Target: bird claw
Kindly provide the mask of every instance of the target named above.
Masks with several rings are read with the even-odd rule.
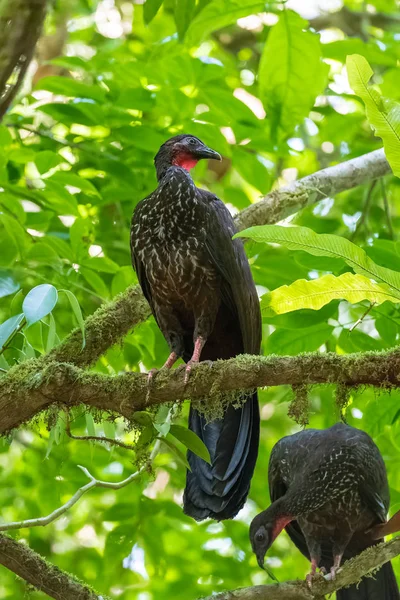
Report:
[[[191,370],[194,363],[191,361],[190,361],[186,364],[185,368],[185,372],[184,383],[185,387],[188,384]]]
[[[147,377],[147,386],[150,387],[154,382],[156,376],[159,372],[159,369],[155,368],[153,368],[148,372]]]
[[[331,580],[332,581],[334,581],[336,578],[336,574],[338,567],[332,566],[330,570]]]

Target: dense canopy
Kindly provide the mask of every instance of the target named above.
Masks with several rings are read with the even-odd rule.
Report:
[[[246,233],[246,249],[263,308],[263,355],[297,356],[304,352],[348,354],[391,350],[398,344],[400,329],[399,227],[400,223],[400,61],[398,1],[394,0],[344,0],[269,2],[250,0],[77,0],[49,3],[41,37],[23,83],[0,125],[0,403],[15,388],[25,406],[46,378],[44,371],[25,388],[14,366],[46,355],[78,327],[73,354],[53,354],[51,359],[91,368],[89,372],[112,376],[162,367],[169,349],[142,299],[122,306],[118,317],[108,312],[105,339],[90,338],[83,320],[137,282],[130,262],[129,229],[133,208],[157,186],[153,157],[167,137],[183,132],[195,135],[223,156],[222,162],[201,161],[192,172],[196,184],[217,194],[235,216],[270,192],[321,170],[360,157],[383,147],[391,169],[379,152],[370,160],[381,161],[381,177],[373,180],[373,167],[362,170],[357,187],[351,169],[340,186],[333,175],[327,192],[309,183],[306,202],[295,192],[267,222],[281,225],[266,227],[250,215],[241,227],[262,226]],[[120,489],[92,488],[73,507],[45,527],[26,527],[10,533],[52,563],[73,574],[105,597],[123,600],[196,600],[220,591],[272,582],[251,553],[248,531],[250,520],[270,503],[267,480],[268,460],[274,443],[307,424],[325,429],[344,416],[347,422],[370,433],[384,457],[389,478],[392,513],[400,508],[400,390],[387,388],[378,371],[373,388],[326,375],[329,385],[308,385],[309,381],[260,388],[261,436],[259,456],[247,504],[234,521],[196,523],[182,512],[187,446],[201,455],[205,448],[186,431],[188,402],[172,407],[173,401],[139,412],[127,421],[122,403],[107,411],[96,408],[96,396],[68,411],[61,402],[80,403],[67,388],[45,399],[46,411],[16,429],[17,421],[0,427],[6,434],[0,441],[0,524],[49,515],[89,481],[81,466],[100,481],[119,482],[141,469],[134,481]],[[309,565],[283,532],[270,550],[268,563],[279,582],[304,578]],[[26,598],[27,583],[0,564],[0,598]],[[208,401],[208,416],[216,415],[226,397],[215,379],[213,386],[215,403]],[[9,39],[0,40],[0,69],[5,72]],[[94,333],[105,313],[99,311],[90,324]],[[80,440],[77,436],[105,436],[109,441]],[[29,591],[33,600],[48,598],[42,591]],[[10,0],[0,4],[0,18],[11,4]],[[398,558],[393,565],[400,578]]]

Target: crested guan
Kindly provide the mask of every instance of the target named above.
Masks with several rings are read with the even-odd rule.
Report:
[[[206,146],[196,137],[189,135],[177,135],[162,145],[154,159],[158,183],[157,189],[137,205],[132,218],[131,235],[132,262],[144,294],[150,305],[156,321],[169,346],[171,353],[164,367],[170,368],[180,356],[186,363],[186,382],[192,364],[201,360],[227,359],[242,353],[258,354],[260,350],[261,332],[261,321],[258,297],[241,240],[232,238],[235,232],[234,222],[225,204],[213,194],[195,186],[189,171],[201,159],[221,159],[220,155]],[[241,408],[229,406],[221,419],[209,422],[191,406],[188,427],[201,438],[210,452],[211,465],[189,451],[188,460],[192,470],[187,475],[184,496],[184,511],[198,521],[210,517],[219,520],[233,518],[244,504],[247,496],[258,452],[259,434],[259,410],[256,391],[243,398]]]
[[[385,466],[377,446],[365,432],[340,423],[326,430],[309,429],[281,439],[274,447],[270,457],[268,478],[272,505],[255,517],[250,526],[250,538],[253,550],[262,568],[266,552],[284,527],[297,548],[311,561],[311,573],[306,577],[310,585],[318,566],[328,571],[334,576],[343,558],[347,559],[360,553],[366,548],[379,542],[373,534],[377,525],[385,522],[389,504],[389,491]],[[371,577],[364,577],[359,584],[340,589],[337,593],[337,600],[399,600],[400,596],[392,566],[388,561]]]

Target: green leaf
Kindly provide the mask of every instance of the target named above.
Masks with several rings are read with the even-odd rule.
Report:
[[[24,319],[24,314],[22,313],[12,317],[8,319],[0,325],[0,348],[4,348],[3,347],[9,339],[17,330]]]
[[[85,419],[87,432],[89,436],[96,436],[96,432],[95,427],[93,416],[89,412],[85,413]]]
[[[114,274],[118,272],[119,268],[118,264],[114,262],[114,261],[107,257],[90,257],[92,258],[83,259],[81,262],[82,266],[86,266],[96,271]]]
[[[70,186],[75,187],[87,194],[90,195],[100,196],[99,192],[93,184],[89,180],[82,177],[72,172],[68,171],[58,171],[52,175],[50,179],[53,182],[59,183],[64,186]]]
[[[316,325],[302,329],[292,330],[284,330],[279,329],[275,331],[267,338],[266,349],[269,354],[287,355],[296,355],[303,352],[309,352],[318,350],[330,337],[334,328],[324,323],[320,323]]]
[[[56,94],[60,94],[68,97],[79,98],[89,98],[103,103],[105,96],[105,91],[97,86],[95,85],[89,85],[72,78],[60,76],[48,76],[40,79],[36,84],[34,90],[46,90]]]
[[[361,97],[365,104],[367,117],[377,136],[382,138],[387,159],[395,175],[400,178],[400,103],[391,100],[384,97],[374,88],[368,85],[368,83],[374,73],[367,61],[363,56],[355,54],[347,57],[346,65],[350,84],[356,94]]]
[[[28,326],[40,320],[51,312],[56,304],[58,299],[57,289],[53,285],[47,284],[41,284],[32,289],[27,295],[24,300],[22,307]]]
[[[363,276],[347,272],[337,277],[330,274],[321,277],[317,279],[308,281],[303,279],[298,280],[289,286],[285,285],[263,296],[261,300],[261,307],[264,315],[273,316],[305,308],[317,310],[335,299],[342,299],[354,304],[366,300],[376,304],[380,304],[386,301],[400,303],[400,292],[396,295],[392,293],[389,287],[382,284],[378,284]]]
[[[162,441],[172,452],[179,462],[183,465],[190,471],[191,471],[191,469],[188,461],[186,457],[182,451],[167,437],[162,437]]]
[[[170,428],[170,432],[172,436],[173,436],[195,454],[201,458],[209,464],[211,464],[211,460],[209,452],[203,441],[192,431],[182,426],[173,424]]]
[[[15,218],[10,216],[3,213],[4,214],[0,214],[0,218],[9,235],[11,236],[19,252],[21,259],[25,255],[29,240],[28,236],[25,230]]]
[[[116,431],[115,425],[114,422],[106,420],[102,424],[103,429],[104,433],[105,436],[110,439],[115,439]]]
[[[151,417],[150,414],[145,411],[137,411],[132,415],[132,419],[137,423],[143,426],[153,427],[153,422]]]
[[[85,267],[81,267],[80,272],[84,278],[95,291],[99,297],[103,299],[107,299],[109,295],[108,289],[102,278],[94,271],[90,269]]]
[[[57,335],[56,332],[56,324],[53,316],[50,312],[49,317],[49,327],[46,344],[46,353],[50,352],[50,351],[56,344]]]
[[[174,15],[175,21],[177,28],[179,39],[183,40],[186,32],[193,17],[196,5],[196,0],[176,0]]]
[[[41,174],[47,173],[49,171],[53,168],[59,165],[63,160],[61,156],[54,152],[50,151],[43,151],[36,154],[34,161],[39,172]]]
[[[194,46],[200,43],[211,32],[236,22],[238,18],[265,11],[268,3],[264,1],[246,0],[213,0],[208,4],[198,13],[191,23],[187,31],[186,40],[189,45]]]
[[[249,238],[257,242],[278,243],[291,250],[302,250],[316,256],[329,256],[343,259],[357,273],[387,284],[398,293],[400,292],[400,273],[384,267],[379,266],[368,257],[366,252],[345,238],[329,234],[317,234],[307,227],[286,227],[275,225],[266,225],[253,227],[239,233],[235,237],[242,237]]]
[[[146,1],[143,8],[144,16],[144,21],[147,25],[153,20],[160,8],[163,3],[163,0],[146,0]]]
[[[171,426],[172,425],[168,422],[160,423],[154,422],[154,428],[164,437],[169,433]]]
[[[274,138],[285,137],[292,133],[296,125],[300,124],[309,113],[314,104],[317,95],[323,92],[326,83],[328,68],[322,61],[321,45],[318,35],[307,30],[307,22],[296,13],[290,10],[283,10],[278,22],[272,29],[268,36],[260,62],[258,77],[260,90],[260,95],[271,123],[271,127]]]
[[[59,291],[65,293],[68,299],[82,333],[82,349],[84,348],[86,343],[85,334],[85,326],[83,317],[80,305],[75,295],[69,290],[61,290]]]
[[[4,269],[0,269],[0,298],[5,297],[14,293],[18,291],[20,287],[19,283],[14,280],[12,276],[10,271]]]

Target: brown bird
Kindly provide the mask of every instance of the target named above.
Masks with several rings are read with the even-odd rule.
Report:
[[[343,424],[337,424],[326,430],[308,429],[282,439],[274,446],[270,457],[268,478],[272,505],[255,517],[250,526],[250,540],[259,565],[263,566],[265,554],[284,527],[297,548],[311,561],[311,573],[306,577],[310,585],[319,565],[334,576],[343,558],[348,559],[382,540],[375,537],[380,523],[385,523],[389,504],[389,490],[384,462],[376,445],[365,432]],[[388,561],[373,576],[363,578],[360,583],[337,591],[337,600],[399,600],[400,596],[392,566]]]
[[[144,294],[150,305],[156,321],[170,348],[170,356],[163,367],[170,368],[180,356],[187,364],[186,380],[192,364],[202,360],[226,359],[242,353],[259,354],[261,338],[261,321],[258,297],[241,240],[232,240],[235,230],[233,219],[222,201],[210,192],[196,187],[189,173],[200,159],[221,159],[220,155],[206,146],[196,137],[189,135],[177,135],[163,144],[154,159],[159,187],[137,205],[132,218],[131,237],[132,261]],[[209,422],[191,406],[188,425],[203,441],[210,452],[211,466],[193,453],[187,453],[191,469],[187,474],[183,511],[198,520],[210,517],[220,520],[234,517],[246,500],[258,452],[259,432],[259,410],[257,396],[256,391],[244,400],[240,408],[228,407],[223,418]]]

